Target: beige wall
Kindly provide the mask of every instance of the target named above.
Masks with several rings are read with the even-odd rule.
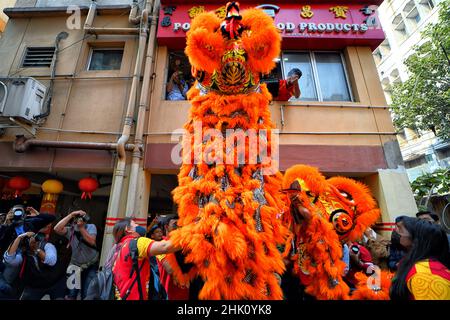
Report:
[[[129,36],[99,36],[96,40],[95,36],[89,36],[83,40],[84,30],[68,30],[66,26],[66,17],[11,19],[0,44],[0,75],[31,76],[49,86],[50,68],[21,68],[22,59],[27,46],[53,46],[57,34],[62,31],[69,32],[69,37],[61,41],[60,46],[62,50],[58,56],[58,60],[51,113],[44,125],[37,130],[36,138],[53,140],[78,141],[116,142],[122,128],[123,116],[126,108],[137,49],[137,37]],[[124,46],[124,54],[120,71],[86,71],[91,46],[116,46]],[[94,26],[129,27],[127,14],[120,17],[108,16],[96,16]],[[8,129],[5,135],[0,137],[0,141],[12,141],[16,134],[24,134],[23,129]],[[75,133],[79,131],[93,131],[106,134],[93,134]],[[85,17],[81,17],[83,25]],[[110,79],[100,79],[106,76]],[[63,132],[68,130],[76,132]],[[54,130],[63,130],[59,132]]]
[[[8,16],[7,15],[3,13],[3,9],[10,7],[14,7],[16,0],[1,0],[0,3],[0,36],[8,20]]]
[[[390,133],[395,132],[389,112],[387,108],[376,109],[371,107],[386,107],[386,102],[380,84],[370,48],[360,47],[348,47],[345,51],[345,55],[352,88],[356,102],[323,103],[319,102],[290,102],[284,108],[284,115],[285,125],[281,128],[281,118],[280,105],[287,103],[275,102],[271,105],[272,119],[282,134],[280,140],[281,144],[324,145],[358,145],[379,146],[390,140],[396,140],[394,135],[296,135],[287,133],[294,132],[368,132],[375,133],[379,132]],[[168,71],[167,52],[167,47],[160,47],[157,52],[156,63],[156,76],[150,111],[148,130],[148,143],[171,143],[170,133],[178,128],[182,128],[187,119],[190,106],[188,101],[164,101],[165,83]],[[172,119],[165,122],[164,119]]]

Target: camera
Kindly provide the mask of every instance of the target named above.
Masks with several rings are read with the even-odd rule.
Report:
[[[90,221],[90,217],[86,214],[87,215],[79,215],[73,219],[75,220],[72,222],[75,223],[75,224],[79,222],[89,223],[88,222]]]
[[[42,233],[38,233],[34,235],[33,238],[34,238],[36,242],[40,242],[44,240],[46,236],[46,235]]]
[[[359,252],[359,247],[356,245],[352,245],[351,250],[354,252],[352,253],[358,254]]]
[[[26,211],[24,207],[20,205],[17,205],[13,207],[13,211],[14,215],[13,220],[17,222],[22,220],[24,219],[26,215]]]

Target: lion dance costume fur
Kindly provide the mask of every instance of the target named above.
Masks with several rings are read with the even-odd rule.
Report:
[[[226,134],[227,130],[248,132],[250,128],[256,131],[265,130],[269,139],[273,126],[269,109],[270,94],[265,86],[259,83],[260,75],[268,73],[275,66],[274,59],[279,56],[281,38],[271,18],[260,10],[248,9],[240,15],[238,3],[227,3],[227,16],[223,22],[214,13],[204,13],[194,18],[187,36],[186,51],[197,83],[187,94],[192,105],[188,121],[184,127],[192,136],[183,140],[183,151],[190,150],[194,152],[183,152],[183,163],[178,176],[179,186],[173,191],[174,201],[178,204],[179,228],[170,234],[170,239],[182,248],[186,261],[195,265],[188,275],[183,274],[175,267],[175,278],[186,281],[198,274],[205,282],[199,294],[199,299],[282,299],[283,295],[277,280],[277,274],[282,274],[284,270],[283,258],[276,245],[284,243],[288,234],[279,217],[285,205],[280,196],[282,176],[276,172],[272,175],[263,175],[266,164],[259,158],[252,162],[250,158],[258,152],[246,136],[244,152],[234,143],[234,137]],[[259,141],[259,147],[268,150],[270,156],[271,140]],[[219,133],[226,138],[228,143],[212,137],[212,133]],[[195,161],[195,154],[203,154],[201,161]],[[226,161],[226,156],[231,156],[232,162]],[[199,140],[194,135],[202,135]],[[240,157],[246,161],[236,161]]]
[[[292,214],[288,223],[293,232],[285,254],[293,248],[294,271],[306,285],[306,292],[318,299],[353,299],[388,300],[391,274],[382,271],[378,273],[371,279],[362,272],[356,274],[357,284],[355,290],[350,297],[350,289],[343,279],[345,264],[342,260],[343,249],[342,243],[349,241],[355,241],[361,238],[365,230],[376,222],[380,214],[375,202],[368,189],[364,184],[345,177],[333,177],[327,180],[316,168],[304,165],[296,165],[286,171],[283,181],[283,190],[288,193]],[[312,214],[308,219],[297,213],[296,202],[306,209]],[[289,247],[291,243],[295,243],[295,248]],[[377,279],[376,283],[371,283],[373,279]]]
[[[203,13],[194,18],[187,36],[187,46],[185,50],[191,64],[196,83],[187,94],[192,106],[185,129],[189,134],[183,138],[183,163],[178,176],[179,185],[173,192],[174,200],[178,207],[178,228],[170,233],[170,240],[182,249],[186,262],[195,266],[183,274],[173,254],[167,255],[178,283],[186,284],[198,275],[205,282],[199,294],[199,299],[283,299],[283,294],[276,275],[284,272],[283,254],[276,246],[288,243],[293,223],[289,213],[289,202],[285,194],[281,193],[283,176],[278,172],[263,174],[264,170],[273,165],[265,163],[259,156],[252,163],[251,158],[264,148],[270,158],[271,146],[270,132],[274,128],[269,109],[270,95],[265,84],[260,84],[261,75],[269,73],[275,66],[274,59],[279,56],[281,37],[270,17],[260,10],[249,9],[240,14],[237,2],[227,3],[227,17],[222,21],[212,13]],[[284,187],[289,188],[294,180],[303,181],[308,185],[308,191],[301,189],[299,193],[308,208],[317,213],[304,232],[311,241],[305,249],[311,259],[304,265],[317,280],[306,291],[320,299],[343,299],[348,297],[349,290],[342,281],[343,267],[340,237],[358,238],[379,216],[374,202],[363,187],[343,178],[326,181],[318,172],[311,169],[304,171],[288,171],[284,180]],[[255,147],[246,136],[244,151],[234,143],[235,136],[226,135],[227,130],[248,132],[251,128],[258,133],[265,129],[267,139],[260,139]],[[349,216],[341,213],[328,220],[326,200],[332,204],[341,203]],[[339,194],[338,189],[352,194],[355,204]],[[321,207],[317,212],[311,194],[320,198]],[[228,141],[217,139],[218,133]],[[233,161],[225,161],[230,156]]]

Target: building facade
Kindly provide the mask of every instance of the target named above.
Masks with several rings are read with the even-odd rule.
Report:
[[[191,20],[198,12],[213,10],[221,16],[225,3],[199,0],[191,4],[181,1],[103,1],[93,4],[89,1],[79,1],[79,27],[75,29],[78,14],[68,9],[67,1],[25,1],[6,11],[10,19],[0,44],[0,77],[32,77],[53,90],[51,108],[45,122],[31,125],[12,120],[4,126],[0,142],[1,153],[0,170],[5,178],[20,173],[32,179],[33,187],[25,193],[40,196],[39,186],[46,178],[55,177],[63,181],[65,188],[57,208],[63,215],[73,206],[87,208],[104,230],[102,257],[112,245],[111,233],[114,222],[125,216],[136,216],[140,224],[145,225],[148,215],[176,212],[170,193],[177,184],[176,175],[180,166],[173,156],[178,151],[179,133],[187,119],[190,105],[187,100],[171,100],[167,93],[167,82],[174,71],[181,71],[187,83],[190,79],[190,65],[183,51]],[[262,6],[272,16],[282,35],[282,51],[273,77],[285,77],[291,68],[299,68],[304,72],[300,82],[301,98],[287,101],[274,101],[271,105],[272,118],[279,131],[280,171],[299,163],[316,166],[327,176],[342,175],[358,179],[369,185],[382,210],[379,231],[391,232],[393,219],[400,214],[414,214],[417,209],[411,191],[393,126],[372,53],[385,40],[375,9],[382,1],[314,1],[302,3],[288,0]],[[58,47],[55,73],[51,63],[40,67],[26,66],[34,47]],[[98,178],[101,187],[94,192],[92,200],[81,200],[76,181],[87,174]],[[241,10],[258,5],[257,1],[241,1]]]
[[[374,52],[374,57],[385,95],[388,103],[391,103],[392,85],[404,81],[409,77],[404,62],[413,52],[413,47],[425,41],[420,34],[428,26],[437,22],[439,14],[439,4],[443,0],[387,0],[382,3],[378,10],[380,20],[386,35],[386,39]],[[450,142],[440,140],[431,132],[416,132],[406,127],[398,136],[399,142],[409,179],[412,181],[422,174],[432,172],[438,168],[450,166]]]

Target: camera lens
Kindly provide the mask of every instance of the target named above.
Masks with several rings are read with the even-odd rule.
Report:
[[[15,209],[14,212],[14,220],[18,220],[22,219],[24,212],[22,209]]]

